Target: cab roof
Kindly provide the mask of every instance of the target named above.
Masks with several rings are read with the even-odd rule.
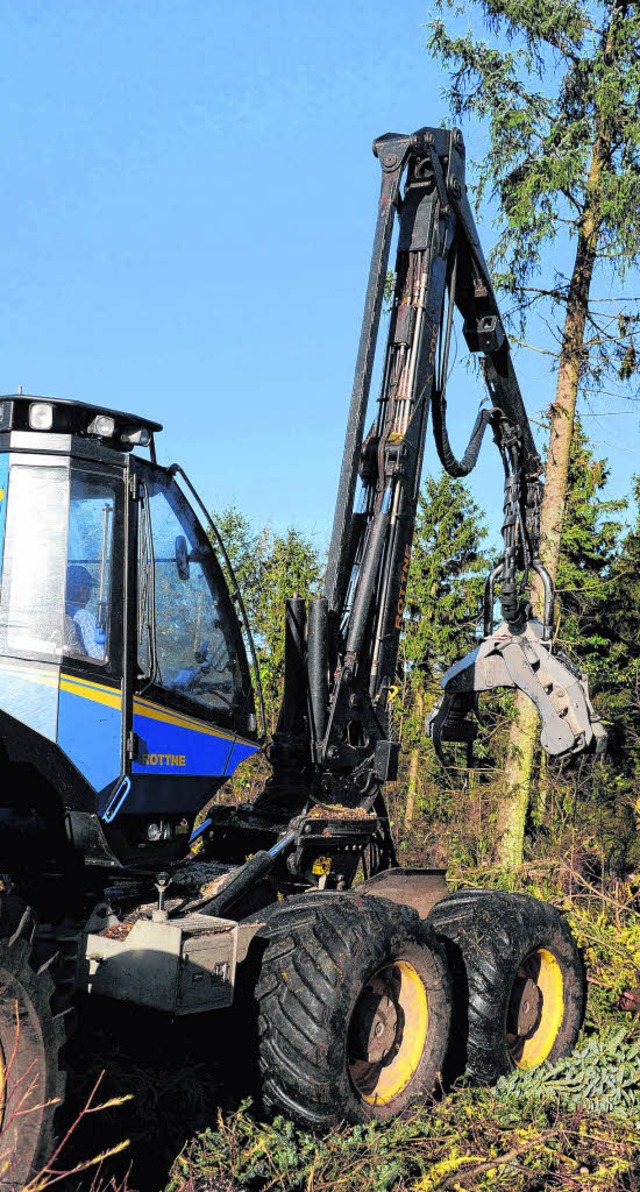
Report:
[[[0,396],[0,431],[25,430],[49,431],[60,434],[69,434],[96,439],[120,451],[127,451],[138,445],[151,446],[155,433],[162,431],[162,425],[149,419],[129,413],[70,399],[19,393]]]

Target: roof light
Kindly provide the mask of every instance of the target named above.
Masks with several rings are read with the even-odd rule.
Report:
[[[88,433],[103,437],[110,437],[114,434],[115,428],[115,419],[107,415],[98,414],[90,423],[87,429]]]
[[[151,434],[147,427],[142,427],[136,430],[121,434],[122,441],[134,445],[145,447],[149,445],[151,438]]]
[[[30,405],[29,410],[28,419],[29,427],[34,430],[47,431],[51,429],[53,420],[53,407],[50,403],[35,402]]]

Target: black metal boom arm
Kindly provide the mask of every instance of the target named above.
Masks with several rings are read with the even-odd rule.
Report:
[[[429,408],[433,401],[435,435],[443,463],[453,474],[465,475],[475,463],[484,429],[498,410],[519,435],[526,475],[536,482],[541,466],[513,368],[508,343],[466,195],[463,140],[458,131],[426,128],[406,137],[387,135],[373,144],[382,168],[381,196],[325,588],[331,622],[341,637],[345,664],[367,686],[377,707],[394,679]],[[443,329],[447,296],[463,315],[465,337],[470,350],[481,354],[492,406],[479,415],[466,456],[459,464],[454,459],[446,435],[443,363],[448,352],[449,320]],[[383,301],[392,230],[396,216],[399,224],[393,301],[376,425],[363,436],[372,376],[375,343]],[[360,507],[354,510],[358,474],[361,480]]]
[[[306,799],[385,813],[380,797],[381,783],[395,776],[398,745],[390,740],[386,702],[395,680],[429,411],[431,407],[438,456],[450,476],[465,476],[475,464],[485,430],[490,424],[505,467],[504,555],[488,581],[482,665],[475,666],[475,654],[452,668],[452,689],[433,736],[438,749],[449,718],[463,720],[478,691],[491,687],[492,654],[500,651],[502,683],[526,689],[546,720],[551,753],[583,748],[591,732],[586,687],[584,700],[576,685],[573,727],[568,731],[560,671],[547,678],[554,590],[538,556],[541,464],[513,367],[509,346],[466,194],[464,141],[457,130],[423,128],[409,136],[386,134],[373,143],[382,173],[376,229],[323,597],[311,604],[308,619],[300,601],[287,602],[285,697],[271,755],[275,776],[258,802],[300,806]],[[462,459],[455,459],[446,429],[446,385],[453,313],[460,312],[467,347],[480,356],[489,403],[478,415]],[[375,420],[366,428],[381,317],[388,286],[390,249],[397,222],[397,239],[392,303]],[[530,567],[542,577],[548,599],[544,622],[535,630],[524,590]],[[492,640],[493,591],[499,581],[504,631]],[[543,694],[536,673],[542,663],[547,680]],[[466,724],[461,738],[470,739]]]

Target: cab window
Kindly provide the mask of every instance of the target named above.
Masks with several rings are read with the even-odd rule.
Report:
[[[1,649],[24,658],[41,658],[57,661],[66,656],[102,667],[110,661],[113,524],[116,496],[115,481],[90,473],[77,474],[62,466],[39,466],[20,463],[12,464],[10,471],[0,614]]]
[[[171,482],[153,478],[142,485],[138,548],[138,665],[142,675],[171,694],[217,713],[232,714],[242,695],[242,677],[235,642],[235,627],[225,588],[208,544],[189,509]]]
[[[26,658],[45,658],[60,661],[63,645],[63,612],[66,556],[69,471],[63,466],[37,466],[13,462],[10,471],[1,600],[2,650]]]
[[[64,652],[72,657],[81,658],[98,665],[103,665],[109,661],[110,653],[113,556],[113,532],[115,509],[115,496],[113,486],[95,477],[82,477],[72,474],[67,562],[65,582]]]

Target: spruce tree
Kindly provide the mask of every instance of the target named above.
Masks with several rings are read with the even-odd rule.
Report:
[[[600,664],[610,631],[607,627],[609,602],[616,599],[616,564],[622,525],[619,519],[628,506],[624,499],[605,499],[605,491],[610,472],[607,460],[597,458],[578,418],[571,447],[568,497],[562,536],[557,576],[557,592],[558,608],[557,640],[589,674],[595,684],[599,685]]]
[[[307,599],[319,593],[324,563],[321,551],[298,530],[291,528],[283,534],[275,533],[268,525],[255,530],[249,518],[235,507],[230,506],[223,509],[214,519],[223,540],[236,576],[256,645],[268,729],[274,731],[281,698],[284,663],[284,624],[286,599],[295,595]]]
[[[226,506],[218,513],[213,513],[213,520],[220,534],[231,562],[252,629],[256,626],[263,589],[264,575],[273,535],[268,526],[256,530],[247,516],[234,506]]]
[[[475,636],[488,560],[482,549],[487,533],[480,510],[471,497],[467,484],[442,472],[437,478],[427,477],[423,486],[418,506],[403,628],[402,651],[405,664],[410,672],[432,682],[439,679],[453,660],[468,650]]]
[[[636,795],[640,769],[640,479],[636,476],[633,487],[635,523],[626,534],[611,567],[608,581],[595,611],[598,639],[586,662],[601,692],[600,699],[609,730],[609,757],[620,782]]]
[[[479,171],[480,195],[488,191],[497,208],[500,236],[493,257],[498,285],[511,294],[523,317],[535,311],[556,326],[559,346],[555,398],[550,407],[550,429],[542,523],[542,556],[554,580],[557,574],[568,490],[569,461],[578,396],[583,387],[612,378],[637,390],[639,313],[637,300],[612,300],[605,286],[614,275],[622,282],[640,260],[640,8],[627,0],[545,0],[541,5],[514,0],[472,0],[464,12],[479,16],[491,38],[491,45],[472,30],[458,35],[448,23],[461,12],[456,0],[436,0],[436,15],[430,26],[429,49],[451,68],[450,105],[455,117],[473,116],[486,124],[490,146]],[[537,732],[535,711],[521,698],[508,761],[498,856],[506,865],[520,862]]]
[[[609,473],[607,460],[597,458],[578,418],[570,451],[568,495],[557,573],[556,606],[556,645],[567,652],[589,677],[592,695],[600,712],[608,719],[607,699],[604,690],[610,670],[609,656],[615,631],[610,615],[610,603],[616,589],[616,572],[621,526],[620,517],[626,509],[626,500],[607,499],[605,494]],[[579,796],[584,805],[591,801],[590,769],[564,762],[559,766],[547,762],[536,748],[534,756],[539,759],[539,782],[538,816],[550,806],[547,787],[557,784],[561,773],[565,800],[574,805]]]
[[[412,823],[425,772],[433,765],[433,757],[425,733],[425,716],[441,694],[440,679],[450,664],[473,648],[481,606],[484,579],[490,564],[482,548],[487,533],[480,513],[464,483],[442,473],[438,478],[426,477],[419,500],[399,659],[399,697],[396,707],[396,720],[408,760],[406,782],[405,829]]]
[[[323,571],[323,560],[317,547],[298,530],[291,528],[283,534],[275,534],[270,537],[262,571],[254,625],[258,646],[258,654],[267,721],[271,731],[275,730],[276,722],[282,696],[284,672],[284,627],[286,599],[296,595],[307,600],[319,594]]]

